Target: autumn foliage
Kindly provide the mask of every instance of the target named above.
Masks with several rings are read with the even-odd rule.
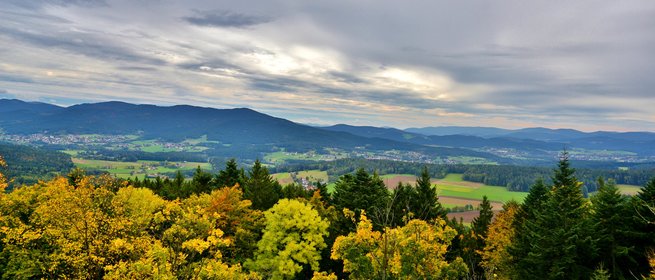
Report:
[[[234,161],[228,164],[233,171],[220,173],[216,178],[199,169],[190,181],[180,176],[169,185],[195,191],[160,188],[156,183],[120,180],[106,175],[88,176],[81,170],[74,170],[66,176],[0,193],[0,279],[306,279],[325,280],[348,279],[591,279],[655,279],[655,259],[652,254],[655,244],[655,180],[650,181],[635,197],[622,196],[613,182],[599,179],[600,189],[587,199],[565,156],[555,170],[551,185],[539,180],[523,203],[507,202],[495,216],[486,197],[480,205],[480,215],[470,225],[443,219],[443,211],[425,169],[416,187],[405,188],[412,194],[400,199],[381,187],[379,177],[360,168],[355,174],[342,177],[334,194],[330,195],[323,189],[312,191],[299,187],[283,195],[260,163],[256,170],[246,173],[237,169]],[[0,189],[6,187],[6,177],[0,171]],[[369,210],[386,215],[369,218]],[[404,201],[401,207],[394,207],[394,201]],[[403,218],[391,223],[389,216]],[[273,198],[266,195],[272,192],[279,192]],[[258,201],[256,208],[248,196]],[[236,182],[228,187],[224,182]]]

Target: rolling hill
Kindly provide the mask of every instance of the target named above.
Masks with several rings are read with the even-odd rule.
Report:
[[[138,105],[120,102],[107,102],[76,105],[64,108],[46,106],[42,103],[31,103],[14,100],[0,100],[0,126],[8,134],[32,134],[37,133],[60,134],[110,134],[117,135],[134,134],[146,139],[161,139],[169,141],[180,141],[191,138],[196,138],[206,135],[209,140],[217,141],[231,149],[254,149],[262,151],[276,147],[299,151],[332,147],[350,150],[354,149],[415,151],[430,155],[449,156],[472,156],[499,160],[495,155],[457,148],[430,147],[414,143],[375,137],[364,137],[346,132],[326,130],[296,123],[285,119],[273,117],[247,108],[219,109],[182,105],[167,107],[151,105]],[[11,117],[19,113],[20,117]]]

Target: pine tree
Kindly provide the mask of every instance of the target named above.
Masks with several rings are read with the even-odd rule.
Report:
[[[244,198],[251,200],[253,209],[266,210],[272,207],[279,199],[281,191],[281,187],[278,182],[273,179],[270,175],[267,168],[263,166],[259,160],[256,160],[252,168],[249,172],[244,187]]]
[[[437,188],[432,186],[431,177],[427,168],[424,166],[420,177],[417,178],[414,195],[415,194],[411,207],[411,210],[414,214],[415,218],[429,221],[438,218],[446,219],[447,211],[442,206],[438,200],[437,193]]]
[[[412,212],[411,205],[416,195],[415,189],[410,185],[399,182],[397,187],[393,191],[391,198],[392,200],[391,210],[391,214],[389,226],[394,227],[398,226],[402,226],[412,218]]]
[[[470,269],[470,274],[472,278],[476,279],[484,275],[484,270],[480,263],[482,260],[481,253],[485,246],[485,240],[487,236],[489,227],[493,218],[493,213],[491,204],[486,195],[484,195],[480,207],[479,216],[473,219],[471,226],[471,230],[465,241],[464,260]]]
[[[630,206],[632,219],[633,231],[633,244],[638,244],[635,251],[629,255],[637,261],[638,265],[630,269],[635,275],[648,275],[649,271],[648,269],[649,265],[647,257],[655,251],[655,177],[646,184],[630,202]]]
[[[609,266],[610,272],[613,277],[618,279],[631,274],[624,273],[619,261],[627,256],[633,249],[628,242],[628,236],[630,230],[627,209],[627,198],[621,195],[618,188],[612,179],[606,183],[602,178],[599,178],[599,188],[597,193],[592,197],[593,209],[594,210],[593,219],[595,223],[595,232],[598,239],[598,245],[600,262]]]
[[[539,178],[531,188],[529,193],[520,207],[513,222],[513,227],[515,231],[514,240],[507,250],[512,257],[513,266],[516,273],[515,277],[522,279],[528,279],[531,275],[531,270],[532,266],[528,261],[527,257],[530,251],[534,237],[533,226],[537,216],[542,214],[544,204],[548,198],[550,187],[545,185],[543,179]]]
[[[232,159],[228,160],[226,164],[225,170],[221,170],[215,179],[215,185],[219,188],[226,187],[230,187],[238,184],[241,186],[243,185],[244,181],[245,174],[243,169],[239,169],[236,161],[233,157]]]
[[[553,178],[553,186],[543,207],[543,211],[538,212],[533,222],[528,220],[529,234],[531,245],[524,260],[527,265],[522,267],[524,275],[540,275],[547,279],[575,279],[588,278],[594,266],[592,261],[596,252],[595,245],[591,232],[592,228],[588,217],[589,211],[581,190],[582,183],[577,181],[574,175],[575,170],[570,167],[568,153],[564,152],[561,157]]]
[[[193,176],[192,181],[193,186],[194,184],[194,189],[195,193],[209,193],[213,189],[211,185],[212,179],[212,175],[209,173],[204,171],[198,166]]]
[[[381,226],[386,215],[382,215],[387,208],[389,199],[389,193],[382,180],[375,173],[372,177],[365,169],[361,168],[354,174],[346,174],[340,177],[335,186],[335,190],[333,194],[333,203],[340,209],[347,208],[353,211],[359,212],[364,210],[371,216],[375,226]]]

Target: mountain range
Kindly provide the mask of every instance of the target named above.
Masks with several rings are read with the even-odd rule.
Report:
[[[263,151],[276,147],[299,151],[332,147],[351,150],[355,149],[415,151],[429,155],[452,156],[469,156],[487,158],[498,161],[503,159],[496,150],[510,150],[536,157],[546,157],[564,149],[578,149],[616,151],[642,156],[655,156],[655,132],[585,132],[569,129],[527,128],[515,130],[487,127],[458,127],[450,126],[401,129],[366,126],[354,126],[343,124],[326,127],[314,127],[267,115],[247,108],[219,109],[181,105],[168,107],[152,105],[139,105],[113,101],[109,102],[81,104],[65,107],[36,102],[28,102],[12,99],[0,99],[0,128],[4,133],[21,135],[38,133],[55,134],[136,134],[145,139],[158,139],[177,141],[206,135],[208,139],[236,148],[245,146]]]

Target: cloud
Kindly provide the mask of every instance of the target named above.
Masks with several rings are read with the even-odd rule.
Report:
[[[483,125],[507,127],[533,126],[570,127],[587,130],[595,129],[654,130],[655,101],[652,97],[655,71],[655,33],[648,32],[655,23],[655,3],[632,0],[599,4],[595,1],[504,3],[439,1],[405,2],[382,1],[373,5],[367,2],[338,0],[328,2],[279,0],[244,2],[226,1],[140,1],[138,6],[131,1],[11,1],[0,1],[0,87],[20,97],[86,101],[119,100],[139,103],[174,104],[192,104],[217,107],[249,107],[290,119],[402,127],[436,125]]]
[[[200,11],[196,10],[194,16],[183,17],[183,19],[188,22],[195,25],[209,27],[224,27],[243,28],[270,22],[272,19],[268,17],[250,15],[224,10],[220,10]]]

